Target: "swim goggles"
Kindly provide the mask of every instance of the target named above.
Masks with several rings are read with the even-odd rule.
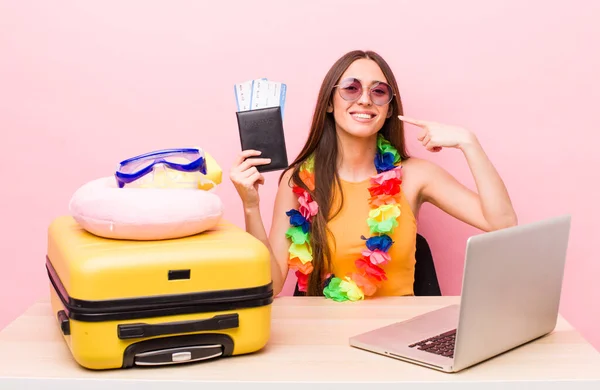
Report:
[[[119,187],[122,188],[126,185],[135,181],[154,171],[157,165],[160,165],[170,169],[182,172],[200,172],[206,176],[207,171],[205,155],[203,150],[198,148],[182,148],[180,149],[168,149],[160,150],[144,154],[127,159],[120,162],[115,173],[115,178]]]

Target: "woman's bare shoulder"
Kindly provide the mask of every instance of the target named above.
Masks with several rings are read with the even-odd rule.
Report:
[[[422,169],[427,166],[433,163],[425,159],[412,156],[402,161],[402,164],[403,168],[416,169]]]
[[[423,178],[423,173],[427,172],[428,166],[432,163],[424,159],[416,157],[410,157],[402,162],[402,168],[405,178],[406,179],[411,181],[418,180]]]
[[[295,202],[295,196],[293,193],[293,179],[292,181],[293,170],[289,169],[281,175],[281,177],[277,187],[275,203],[275,207],[282,203],[287,207]]]
[[[292,189],[294,184],[292,179],[293,173],[293,169],[288,169],[288,170],[284,172],[281,176],[278,186],[279,190],[283,190],[287,192],[292,192]]]
[[[403,161],[402,166],[403,173],[402,178],[402,187],[415,215],[417,214],[421,204],[423,203],[423,190],[430,180],[432,180],[432,172],[435,172],[435,164],[425,159],[415,157],[411,157]]]
[[[402,162],[403,171],[407,176],[411,180],[417,180],[419,179],[424,180],[429,177],[441,168],[438,165],[432,162],[422,158],[410,157]]]

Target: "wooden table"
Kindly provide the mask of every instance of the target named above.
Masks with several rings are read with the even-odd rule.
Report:
[[[296,297],[280,297],[273,302],[271,338],[267,346],[257,353],[201,363],[154,368],[138,368],[103,371],[93,371],[82,368],[74,362],[53,317],[47,299],[36,303],[0,333],[0,390],[16,388],[71,389],[193,389],[222,388],[225,383],[246,385],[253,382],[261,382],[260,389],[270,388],[287,389],[302,386],[318,387],[324,383],[328,389],[337,385],[347,387],[349,382],[365,382],[359,386],[364,389],[371,384],[398,389],[399,384],[411,384],[410,389],[432,388],[495,389],[521,388],[526,381],[528,388],[567,388],[571,390],[583,388],[600,389],[600,354],[589,344],[561,317],[554,332],[545,337],[458,373],[448,374],[350,347],[347,340],[350,336],[458,302],[460,297],[393,297],[341,304],[320,298]]]

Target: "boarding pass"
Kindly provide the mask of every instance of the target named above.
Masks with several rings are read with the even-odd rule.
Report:
[[[270,81],[264,78],[237,83],[234,88],[237,107],[238,112],[279,106],[283,118],[286,94],[287,87],[285,83]]]

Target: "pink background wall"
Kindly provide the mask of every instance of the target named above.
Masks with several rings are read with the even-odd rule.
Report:
[[[201,145],[216,157],[226,173],[239,148],[233,90],[233,83],[263,77],[288,83],[285,127],[290,158],[296,155],[306,136],[319,84],[330,65],[344,52],[357,48],[377,50],[388,60],[398,77],[407,116],[462,125],[474,130],[506,182],[522,223],[569,212],[574,216],[561,313],[598,348],[600,344],[600,285],[595,278],[600,272],[595,243],[600,235],[597,196],[599,125],[597,106],[600,96],[598,45],[600,2],[592,1],[368,1],[216,1],[37,2],[0,0],[0,168],[2,180],[0,210],[0,328],[48,292],[44,264],[47,226],[52,218],[65,213],[72,191],[89,179],[111,174],[116,162],[128,156],[165,147]],[[428,206],[422,212],[419,231],[430,239],[444,294],[459,294],[466,237],[477,232]],[[430,156],[415,141],[415,132],[407,131],[410,153],[436,161],[471,187],[473,183],[462,155],[454,149]],[[226,206],[226,217],[242,226],[241,203],[227,178],[219,190]],[[262,194],[265,223],[269,226],[278,172],[267,174]]]

